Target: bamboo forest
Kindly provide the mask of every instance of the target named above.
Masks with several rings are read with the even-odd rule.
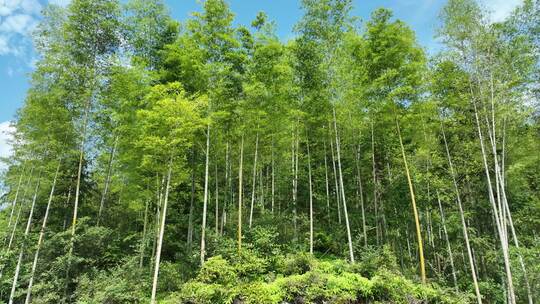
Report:
[[[446,0],[438,15],[435,39],[441,47],[429,53],[414,30],[386,7],[372,10],[366,19],[352,13],[363,1],[341,0],[297,0],[301,13],[287,40],[276,33],[277,22],[261,11],[247,24],[238,23],[228,0],[203,0],[186,20],[175,20],[163,0],[73,0],[66,6],[48,4],[31,37],[38,55],[22,105],[12,120],[12,155],[1,160],[5,165],[0,177],[0,303],[162,304],[443,303],[540,303],[540,0],[524,0],[503,20],[494,22],[488,9],[476,0]]]

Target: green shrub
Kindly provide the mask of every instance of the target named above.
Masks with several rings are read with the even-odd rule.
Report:
[[[275,284],[260,282],[255,282],[253,283],[244,285],[240,285],[237,289],[237,297],[242,300],[242,304],[279,304],[283,298],[283,294],[281,289]]]
[[[225,285],[234,284],[237,280],[236,269],[226,260],[220,256],[215,256],[207,260],[199,272],[196,278],[197,282],[208,283],[213,283]]]
[[[256,248],[257,252],[268,257],[279,256],[281,251],[281,246],[279,245],[278,238],[279,234],[276,227],[270,227],[256,226],[249,230],[246,235],[246,239],[249,243],[253,244],[253,247]]]
[[[228,287],[218,284],[209,284],[195,281],[191,281],[184,284],[179,292],[173,294],[161,303],[165,304],[230,304],[234,298],[234,292]]]
[[[83,275],[79,281],[76,292],[78,304],[99,304],[103,303],[112,304],[133,304],[146,302],[146,295],[149,289],[149,284],[144,282],[151,282],[150,278],[146,275],[147,271],[139,268],[135,260],[133,259],[116,267],[110,271],[99,271],[90,273]]]
[[[276,265],[277,267],[277,271],[285,275],[299,274],[303,274],[311,270],[314,265],[314,258],[306,253],[299,253],[297,254],[292,254],[288,255]]]
[[[249,249],[242,249],[241,253],[234,256],[232,262],[235,270],[238,276],[242,280],[259,280],[262,278],[263,274],[267,273],[270,265],[269,260],[258,255],[256,251]]]
[[[434,285],[421,285],[406,279],[400,275],[383,267],[376,271],[372,279],[368,279],[357,272],[359,265],[351,265],[343,260],[319,260],[307,254],[291,254],[284,257],[276,269],[275,278],[269,280],[268,272],[264,273],[268,268],[261,264],[261,257],[251,250],[246,250],[243,254],[236,256],[234,261],[229,261],[221,256],[210,258],[201,269],[196,277],[182,286],[181,290],[168,298],[164,303],[171,304],[241,303],[248,304],[310,303],[348,304],[369,302],[376,303],[438,303],[446,303],[451,304],[468,303],[468,296],[457,296]],[[250,269],[256,272],[249,277],[244,274]]]
[[[388,246],[384,246],[381,248],[367,247],[360,250],[360,254],[356,263],[351,266],[351,271],[358,273],[365,277],[370,278],[374,276],[379,269],[385,269],[394,273],[398,273],[398,265],[394,254]]]

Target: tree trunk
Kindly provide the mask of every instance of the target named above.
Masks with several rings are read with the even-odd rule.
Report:
[[[21,202],[19,205],[19,210],[17,211],[17,215],[14,222],[12,231],[9,240],[7,250],[7,252],[9,252],[13,243],[16,231],[17,226],[20,219],[20,216],[22,212],[24,200],[29,187],[31,183],[31,180],[33,171],[33,167],[32,166],[28,179],[24,188],[22,197]]]
[[[329,185],[328,172],[327,155],[326,142],[326,138],[324,141],[324,155],[325,175],[325,182],[326,198],[327,216],[329,223],[330,221],[330,204]]]
[[[67,210],[67,205],[68,207],[71,198],[72,188],[72,184],[70,183],[68,191],[68,195],[66,200],[64,203],[64,209]],[[64,219],[62,229],[64,232],[66,229],[69,218],[68,220],[68,213],[64,212]]]
[[[144,218],[143,227],[143,231],[141,244],[140,253],[139,268],[143,268],[144,258],[144,254],[146,247],[147,242],[146,242],[148,215],[149,204],[150,200],[148,199],[147,198],[145,205]]]
[[[11,233],[6,251],[9,252],[11,249],[11,247],[15,238],[15,235],[17,227],[19,222],[20,216],[22,212],[23,206],[23,202],[21,202],[19,208],[18,212],[17,210],[17,215],[15,219],[15,220]]]
[[[159,180],[159,176],[157,173],[156,177],[157,185],[157,198],[156,213],[154,222],[154,226],[155,236],[153,239],[152,251],[152,255],[151,265],[153,265],[155,261],[156,251],[157,245],[157,241],[159,238],[160,228],[159,230],[160,223],[162,206],[163,196],[163,189],[165,186],[166,181],[166,177],[164,174],[160,184]],[[191,248],[188,249],[191,251]]]
[[[375,218],[376,240],[376,244],[379,245],[380,243],[379,222],[378,207],[378,201],[377,180],[376,169],[375,156],[375,152],[374,131],[374,127],[373,120],[371,120],[371,147],[372,153],[371,157],[372,161],[372,172],[373,194],[373,198]]]
[[[354,254],[353,250],[352,239],[349,222],[345,193],[343,181],[343,177],[341,164],[340,147],[340,142],[338,134],[335,107],[333,107],[333,118],[335,135],[336,149],[338,165],[339,178],[339,182],[341,190],[341,195],[346,226],[347,235],[348,241],[349,252],[350,262],[354,264]]]
[[[459,209],[460,217],[462,224],[464,238],[469,260],[469,264],[475,290],[477,301],[480,304],[482,303],[481,296],[477,279],[477,275],[474,266],[474,262],[468,234],[468,230],[464,215],[462,204],[461,197],[457,183],[456,175],[451,158],[445,133],[444,126],[441,121],[441,128],[446,152],[451,175],[458,204]]]
[[[69,261],[71,258],[71,254],[73,250],[73,240],[75,233],[76,229],[75,229],[77,221],[79,200],[80,196],[80,187],[82,171],[84,156],[84,146],[86,142],[86,136],[88,124],[90,108],[91,104],[91,100],[89,99],[86,106],[83,122],[82,136],[80,146],[78,167],[76,183],[75,197],[71,230],[71,239],[72,237],[69,253]]]
[[[271,213],[274,214],[275,198],[275,169],[274,150],[274,145],[273,136],[272,138],[272,142],[271,161]]]
[[[441,202],[438,190],[436,192],[438,205],[439,207],[443,229],[445,239],[447,247],[448,254],[449,256],[452,273],[452,275],[454,286],[456,291],[458,291],[458,288],[456,272],[455,268],[454,263],[453,255],[449,239],[446,225],[446,221]]]
[[[54,177],[44,216],[43,221],[38,240],[37,245],[36,251],[34,257],[31,269],[30,277],[27,289],[26,299],[25,300],[25,304],[31,304],[31,295],[33,283],[39,257],[39,253],[42,245],[47,224],[49,213],[50,208],[52,201],[59,172],[61,164],[61,160],[58,164]]]
[[[190,205],[189,209],[188,222],[187,243],[189,252],[191,252],[193,240],[193,221],[194,211],[195,189],[195,169],[196,171],[195,160],[196,156],[195,149],[193,149],[192,159],[191,184]]]
[[[117,146],[118,140],[118,136],[115,137],[115,138],[113,147],[110,156],[108,164],[107,174],[105,184],[104,190],[101,197],[100,206],[98,214],[97,223],[96,225],[99,226],[107,194],[109,188],[112,170],[112,165],[114,158]]]
[[[27,181],[23,187],[23,190],[21,202],[19,203],[19,207],[17,213],[15,217],[15,222],[13,223],[13,227],[9,238],[8,245],[2,249],[3,253],[7,254],[11,251],[11,247],[13,243],[15,236],[17,226],[22,212],[24,200],[28,188],[31,182],[32,173],[34,168],[32,167]],[[6,266],[6,263],[2,263],[0,270],[0,278],[4,277],[3,276],[3,271]],[[12,208],[10,218],[11,223],[15,207],[15,204],[12,204]],[[9,222],[7,231],[12,226]],[[7,241],[7,234],[6,239]]]
[[[515,247],[519,249],[519,243],[515,231],[511,214],[506,197],[506,192],[504,172],[505,135],[506,121],[505,119],[503,123],[503,131],[501,165],[499,165],[499,161],[497,151],[495,112],[493,81],[492,76],[490,73],[491,87],[491,125],[486,114],[486,126],[491,144],[493,157],[494,159],[496,188],[497,198],[499,206],[500,218],[502,222],[501,225],[508,246],[508,238],[507,226],[510,226],[510,228]],[[524,274],[524,279],[527,291],[528,300],[529,304],[533,304],[533,299],[526,269],[522,256],[518,250],[518,256],[522,270]],[[505,222],[507,218],[509,222]]]
[[[297,210],[298,188],[298,176],[299,142],[299,123],[297,119],[295,135],[293,142],[293,218],[294,240],[295,244],[298,240],[297,216]]]
[[[208,193],[209,171],[209,164],[210,142],[210,123],[207,127],[206,142],[206,149],[205,172],[205,182],[204,186],[203,209],[203,214],[202,221],[201,236],[200,257],[200,261],[201,267],[204,263],[205,257],[205,243],[206,221],[207,211],[208,197]]]
[[[255,198],[256,186],[257,164],[258,144],[259,138],[258,131],[256,135],[256,140],[254,158],[253,174],[252,185],[251,202],[250,206],[249,223],[249,228],[253,227],[252,226],[253,211],[254,207]]]
[[[215,231],[216,237],[219,233],[219,195],[218,176],[218,166],[216,161],[215,166]]]
[[[162,212],[161,217],[161,222],[159,230],[159,236],[157,244],[155,263],[154,269],[152,290],[151,297],[151,304],[156,304],[156,296],[159,272],[161,253],[162,246],[166,220],[166,216],[168,200],[170,185],[172,169],[172,156],[169,161],[167,177],[167,181],[165,190],[165,194]]]
[[[220,230],[220,234],[223,235],[223,231],[226,223],[227,208],[230,203],[230,194],[232,194],[231,184],[230,178],[231,174],[230,173],[230,169],[229,144],[228,139],[226,144],[225,165],[225,193],[224,197],[225,197],[223,206],[222,211],[221,223]]]
[[[310,157],[310,153],[309,138],[306,136],[307,145],[308,167],[309,192],[309,208],[310,216],[309,214],[310,220],[310,237],[309,235],[310,243],[310,254],[313,254],[313,241],[314,237],[313,226],[314,221],[313,208],[313,196],[312,177],[311,162]]]
[[[330,140],[331,155],[332,161],[333,170],[335,186],[335,193],[337,206],[338,222],[340,225],[341,223],[341,203],[340,205],[341,197],[341,192],[340,185],[338,181],[338,176],[337,172],[336,165],[334,150],[333,140]]]
[[[242,185],[243,177],[242,179],[243,167],[243,161],[244,139],[244,133],[242,133],[241,140],[240,154],[239,173],[239,180],[238,203],[238,228],[237,232],[238,244],[238,252],[240,255],[242,243],[242,209],[243,201],[242,203],[243,191]]]
[[[259,191],[260,195],[259,200],[259,204],[264,212],[265,206],[265,176],[263,173],[263,169],[262,165],[259,171]]]
[[[411,262],[413,259],[411,248],[409,236],[408,229],[409,231],[409,227],[407,227],[406,232],[407,247],[408,251],[409,259]]]
[[[14,304],[15,292],[17,287],[18,279],[22,262],[22,260],[25,248],[28,235],[31,227],[33,216],[34,211],[41,179],[41,173],[40,171],[34,192],[30,210],[28,217],[27,224],[25,229],[21,246],[16,266],[12,284],[11,292],[9,298],[9,304]]]
[[[358,182],[358,187],[360,199],[360,203],[362,220],[362,227],[364,242],[364,247],[367,247],[367,232],[365,214],[364,199],[362,181],[361,177],[360,164],[360,144],[358,144],[358,148],[356,152],[356,166]]]
[[[420,271],[422,283],[426,284],[426,275],[424,258],[423,245],[419,217],[415,197],[412,181],[409,170],[406,156],[399,125],[398,119],[396,116],[396,123],[399,140],[406,174],[407,179],[410,193],[414,216],[416,229],[418,247],[418,251],[420,264]]]
[[[17,205],[19,193],[21,186],[22,181],[24,176],[24,168],[23,168],[18,181],[14,199],[11,205],[10,217],[9,218],[8,225],[6,231],[10,229],[8,228],[11,228],[11,226],[14,214],[14,211]],[[7,239],[6,237],[4,240],[4,247],[5,245],[5,241],[6,243]],[[33,167],[30,172],[30,176],[33,169]]]
[[[478,111],[475,100],[473,100],[474,113],[481,150],[482,157],[486,178],[489,197],[494,215],[503,254],[503,258],[507,280],[508,296],[510,300],[510,304],[515,304],[515,295],[514,291],[512,273],[511,273],[509,256],[508,247],[508,243],[503,232],[502,221],[499,216],[498,208],[495,201],[495,197],[494,197],[489,169],[487,161],[487,156],[484,145],[484,142],[479,120]],[[471,92],[472,94],[472,87]]]

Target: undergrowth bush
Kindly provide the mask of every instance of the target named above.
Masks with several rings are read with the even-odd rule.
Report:
[[[456,295],[451,291],[442,289],[435,285],[421,285],[406,279],[394,271],[381,267],[378,271],[368,266],[371,279],[360,274],[365,271],[360,264],[351,264],[339,259],[318,259],[304,253],[285,255],[277,265],[274,279],[264,273],[266,266],[260,263],[261,256],[254,258],[252,251],[246,257],[230,261],[221,256],[211,257],[204,265],[197,276],[183,285],[181,289],[167,298],[162,304],[204,304],[208,303],[241,304],[318,303],[346,304],[363,303],[393,303],[454,304],[469,303],[468,295]],[[258,275],[244,276],[246,269],[252,269]],[[246,265],[250,260],[255,261],[254,265]]]

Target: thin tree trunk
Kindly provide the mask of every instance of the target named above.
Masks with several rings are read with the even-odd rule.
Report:
[[[259,204],[264,212],[265,209],[265,184],[266,186],[265,177],[268,174],[263,174],[263,168],[262,165],[259,171],[259,189],[260,195],[259,200]]]
[[[76,230],[76,226],[78,217],[78,210],[80,194],[80,189],[85,149],[84,148],[86,141],[88,124],[90,112],[91,103],[91,99],[89,99],[86,106],[84,115],[83,122],[82,136],[80,145],[78,166],[76,182],[75,198],[74,203],[72,220],[71,227],[71,237],[69,246],[67,262],[65,286],[64,285],[65,296],[67,297],[68,288],[69,282],[69,278],[71,266],[71,261],[74,249],[74,243]]]
[[[272,142],[271,161],[271,207],[271,213],[274,214],[275,198],[275,168],[274,149],[274,145],[273,136],[272,138]]]
[[[326,198],[327,216],[329,222],[330,220],[330,204],[329,185],[328,173],[327,154],[326,143],[326,139],[324,139],[324,155],[325,175],[325,182]]]
[[[464,238],[469,260],[470,268],[476,295],[477,301],[480,304],[482,303],[481,296],[477,279],[477,275],[474,266],[474,262],[468,234],[468,230],[464,215],[462,204],[461,197],[457,183],[456,175],[451,158],[446,137],[444,129],[444,126],[441,121],[441,128],[446,152],[451,175],[458,204],[460,216],[462,224]]]
[[[358,183],[358,188],[360,197],[360,201],[362,220],[362,227],[364,242],[364,247],[367,247],[367,234],[366,221],[365,214],[364,199],[362,181],[361,177],[360,164],[360,144],[358,144],[358,148],[356,152],[356,164]]]
[[[243,201],[242,203],[243,191],[242,185],[243,177],[242,179],[243,167],[243,161],[244,139],[244,133],[242,133],[241,140],[240,154],[239,173],[239,180],[238,203],[238,227],[237,231],[238,253],[242,252],[241,251],[242,241],[242,209]]]
[[[335,186],[335,191],[337,207],[338,219],[338,223],[341,224],[341,203],[340,205],[341,197],[341,192],[340,185],[338,181],[338,176],[337,172],[336,165],[334,150],[333,140],[330,140],[331,155],[332,161],[333,170]]]
[[[411,248],[409,236],[408,229],[409,231],[409,227],[407,227],[406,232],[407,247],[408,251],[409,259],[411,262],[413,259]]]
[[[228,139],[226,144],[225,165],[225,194],[224,196],[225,198],[222,210],[221,225],[220,230],[220,234],[223,235],[224,228],[226,223],[226,217],[227,211],[226,213],[227,208],[231,201],[229,195],[232,194],[231,184],[230,177],[231,176],[230,171],[230,167],[229,146],[229,142]]]
[[[19,193],[21,186],[22,181],[24,176],[24,168],[23,168],[18,181],[14,199],[11,205],[10,217],[9,218],[7,229],[8,231],[10,227],[11,229],[12,220],[14,215],[14,211],[17,205]],[[8,238],[4,239],[4,247],[5,245],[5,241],[6,243],[7,239]],[[32,169],[30,172],[32,172],[33,168]]]
[[[310,243],[310,254],[313,254],[313,225],[314,221],[313,206],[313,197],[312,176],[311,163],[310,156],[310,152],[309,139],[307,135],[306,138],[307,143],[308,169],[309,191],[309,201],[310,223],[310,237],[309,235]]]
[[[520,263],[523,273],[525,284],[526,284],[528,300],[529,304],[533,304],[534,302],[533,296],[527,272],[523,258],[519,250],[519,243],[516,232],[514,226],[512,216],[510,212],[505,189],[506,185],[505,178],[505,171],[506,133],[506,117],[503,121],[503,129],[502,148],[501,163],[500,178],[502,190],[503,197],[503,201],[507,216],[511,232],[515,247],[518,249],[518,255]]]
[[[66,200],[64,203],[64,209],[67,210],[67,205],[68,207],[71,198],[72,186],[71,182],[68,191],[68,195]],[[64,212],[64,218],[62,230],[65,231],[67,226],[68,218],[68,213]]]
[[[105,186],[102,195],[100,203],[100,206],[98,214],[97,223],[96,225],[99,226],[106,198],[110,183],[112,170],[112,166],[114,158],[116,151],[118,140],[118,136],[115,137],[115,138],[113,147],[110,156],[108,163],[107,175],[106,177]]]
[[[151,200],[147,199],[145,205],[144,218],[143,227],[143,231],[141,244],[140,253],[139,268],[143,268],[144,258],[144,254],[146,247],[147,242],[146,241],[147,228],[148,216],[149,203],[150,201]]]
[[[469,88],[474,111],[475,120],[479,139],[486,178],[490,203],[491,203],[495,219],[497,230],[501,244],[501,248],[503,255],[504,266],[507,280],[508,297],[510,304],[514,304],[516,303],[509,257],[508,240],[506,236],[507,233],[505,223],[504,225],[505,219],[498,213],[501,212],[502,206],[498,209],[493,192],[491,180],[484,143],[476,100],[471,80],[469,83]],[[496,158],[496,153],[494,153],[494,158],[497,171],[498,164]],[[480,83],[478,85],[480,90],[479,95],[482,95]],[[493,103],[493,87],[491,87],[492,99]],[[496,180],[497,194],[499,190],[497,182]],[[489,126],[488,128],[488,135],[491,136],[491,132],[489,132]]]
[[[215,231],[216,237],[219,233],[219,197],[218,178],[218,166],[216,161],[215,166]]]
[[[507,214],[515,247],[518,249],[518,254],[520,262],[520,265],[522,269],[527,290],[528,300],[529,304],[533,304],[534,302],[533,296],[527,272],[524,261],[522,256],[519,252],[519,244],[516,232],[514,226],[512,217],[509,208],[506,196],[505,190],[503,188],[503,199],[504,205],[507,211]],[[506,142],[506,117],[503,121],[503,129],[502,148],[500,177],[501,183],[501,187],[505,188],[506,186],[505,170]]]
[[[49,212],[53,197],[61,164],[61,161],[59,161],[54,177],[44,216],[43,221],[38,240],[37,245],[36,251],[34,257],[31,269],[30,277],[27,289],[26,299],[25,300],[25,304],[30,304],[32,288],[35,274],[39,257],[39,253],[42,245],[47,224],[48,216],[49,216]]]
[[[433,224],[431,218],[431,210],[427,209],[426,210],[426,217],[428,225],[428,231],[427,229],[428,235],[428,243],[433,247],[431,248],[435,248],[433,232]],[[429,201],[428,202],[429,204]]]
[[[378,208],[379,210],[378,203],[377,178],[376,171],[375,154],[374,127],[373,120],[371,120],[371,147],[372,153],[371,157],[372,161],[372,175],[373,181],[372,179],[373,187],[373,198],[375,213],[375,220],[376,238],[376,242],[378,246],[380,244],[379,221]]]
[[[209,164],[210,142],[210,123],[207,127],[206,142],[206,149],[205,172],[205,183],[204,187],[203,208],[203,214],[202,221],[201,236],[200,257],[200,261],[201,267],[204,263],[205,257],[205,245],[206,223],[207,210],[208,198],[208,194],[209,172]]]
[[[195,163],[195,150],[196,152],[195,148],[193,151],[192,158],[191,184],[190,204],[189,211],[188,222],[187,243],[189,252],[191,252],[193,240],[193,219],[194,211],[195,189],[195,172],[196,168]]]
[[[31,183],[32,175],[33,171],[33,167],[32,167],[27,181],[23,191],[22,199],[20,204],[19,209],[17,212],[17,215],[15,219],[15,224],[14,222],[13,227],[9,240],[7,250],[9,252],[13,243],[17,226],[22,212],[24,200],[26,196],[26,194]]]
[[[80,194],[80,188],[82,171],[84,156],[84,146],[86,142],[87,129],[89,117],[90,108],[91,104],[90,98],[87,103],[84,116],[83,125],[82,135],[79,154],[79,159],[77,175],[75,197],[73,215],[71,229],[71,238],[72,238],[71,242],[73,244],[73,239],[75,234],[76,229],[75,229],[77,221],[78,209]],[[73,246],[71,243],[69,252],[69,261],[71,258],[71,254],[73,250]]]
[[[161,222],[159,230],[159,237],[157,245],[155,262],[152,287],[151,300],[150,304],[156,304],[156,297],[158,280],[160,264],[162,246],[166,220],[166,216],[168,200],[170,185],[172,169],[172,156],[169,161],[167,177],[167,182],[165,190],[165,194],[162,212],[161,218]]]
[[[157,173],[156,178],[157,200],[155,220],[154,221],[154,225],[155,237],[153,238],[152,251],[152,255],[151,265],[153,265],[155,261],[156,251],[157,245],[157,241],[159,238],[160,229],[159,228],[160,223],[162,206],[163,196],[163,189],[165,185],[166,179],[164,174],[161,180],[161,184],[159,181],[159,176]],[[189,248],[189,249],[191,253],[191,248]]]
[[[257,167],[258,145],[259,138],[258,131],[256,135],[256,140],[254,158],[253,174],[252,185],[251,202],[250,206],[249,223],[249,228],[253,227],[252,226],[252,222],[254,205],[255,200],[256,184],[256,180],[257,170],[256,172]]]
[[[493,84],[493,78],[490,73],[491,87],[491,126],[486,114],[486,124],[492,148],[492,152],[494,159],[497,197],[499,204],[500,219],[502,220],[501,226],[504,233],[507,244],[508,244],[508,237],[507,226],[510,226],[515,247],[519,249],[519,243],[515,231],[511,214],[506,197],[504,170],[505,136],[506,120],[503,123],[503,136],[501,164],[500,166],[497,151],[495,116],[494,91]],[[527,291],[528,300],[529,304],[533,304],[533,298],[524,262],[521,254],[518,250],[518,256],[522,270],[524,274],[524,279]],[[507,218],[509,222],[505,222]]]
[[[19,203],[19,207],[17,213],[9,239],[8,246],[2,249],[5,254],[9,253],[14,240],[16,231],[19,221],[21,213],[22,213],[23,205],[27,190],[31,182],[33,167],[32,167],[27,181],[23,187],[23,191],[22,196],[21,203]],[[0,268],[0,278],[2,278],[4,269],[6,267],[6,263],[2,263],[1,267]],[[11,213],[13,214],[14,209],[15,209],[13,205],[12,208]],[[10,214],[10,221],[12,220],[11,217],[12,217]],[[8,228],[12,225],[10,224],[9,223]],[[7,237],[6,235],[6,239],[7,241]]]
[[[341,189],[341,194],[342,198],[344,215],[345,219],[346,227],[348,242],[350,262],[354,264],[354,254],[353,250],[352,239],[349,222],[345,193],[343,182],[343,177],[341,164],[340,147],[340,142],[338,134],[335,107],[333,107],[333,116],[335,136],[336,148],[337,157],[338,165],[339,178],[339,182]]]
[[[294,239],[295,244],[298,240],[297,215],[298,187],[298,175],[299,153],[299,123],[297,119],[295,136],[294,143],[294,150],[293,148],[294,154],[293,153],[294,161],[294,165],[293,169],[294,173],[293,180],[293,217]]]
[[[527,291],[528,299],[529,304],[533,304],[534,301],[533,298],[532,292],[526,268],[523,257],[519,251],[519,247],[520,248],[516,232],[514,226],[513,221],[508,205],[506,197],[505,192],[503,192],[503,198],[504,206],[506,210],[506,214],[508,218],[509,222],[510,229],[512,234],[513,242],[514,240],[514,245],[518,251],[518,256],[520,264],[520,266],[522,269],[525,283]]]
[[[31,227],[33,216],[34,211],[41,179],[41,173],[40,171],[34,192],[30,210],[28,217],[27,224],[24,232],[23,239],[20,250],[17,262],[13,279],[12,284],[11,292],[9,298],[9,304],[13,304],[14,299],[15,297],[15,293],[17,286],[23,256],[28,235]]]
[[[292,192],[292,199],[290,200],[294,201],[295,197],[295,188],[294,183],[295,183],[294,179],[295,169],[295,133],[293,132],[291,132],[291,175],[292,185],[292,189],[291,194]],[[289,200],[287,200],[287,209],[289,206]]]
[[[398,119],[396,116],[396,123],[399,140],[403,159],[407,179],[410,193],[414,216],[416,229],[418,248],[419,259],[420,265],[420,271],[422,283],[426,284],[426,275],[424,258],[423,245],[419,217],[417,208],[416,203],[414,191],[409,169],[402,138],[399,125]]]
[[[452,273],[452,275],[454,286],[456,291],[458,291],[458,288],[456,272],[455,268],[454,263],[453,255],[449,239],[446,225],[446,221],[441,202],[440,197],[438,190],[436,192],[438,205],[439,207],[443,229],[445,239],[447,247],[448,254],[449,256]]]
[[[482,132],[481,130],[480,123],[476,101],[473,100],[474,112],[477,129],[478,134],[481,148],[481,152],[483,161],[487,184],[489,199],[491,203],[495,218],[496,225],[501,243],[501,247],[503,254],[503,258],[507,280],[508,295],[510,300],[510,304],[515,304],[515,295],[514,291],[512,273],[511,273],[509,256],[508,247],[508,243],[506,239],[503,230],[502,223],[502,219],[500,219],[499,214],[495,200],[493,192],[487,159]]]

